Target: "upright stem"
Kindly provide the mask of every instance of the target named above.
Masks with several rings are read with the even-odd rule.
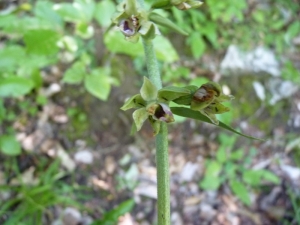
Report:
[[[161,123],[160,132],[156,136],[156,156],[157,178],[157,199],[158,221],[158,225],[170,225],[170,182],[169,173],[168,138],[168,132],[166,123]],[[148,76],[151,81],[158,89],[162,89],[162,83],[157,61],[153,46],[152,41],[143,40],[143,43],[146,59],[147,68],[148,72]]]

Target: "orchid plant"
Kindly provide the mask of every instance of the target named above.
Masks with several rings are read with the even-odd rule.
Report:
[[[124,0],[119,6],[117,11],[112,20],[114,24],[118,27],[128,41],[137,42],[141,36],[143,42],[148,73],[148,77],[144,77],[144,81],[139,93],[128,99],[121,108],[123,110],[135,109],[132,115],[134,122],[132,126],[132,134],[140,130],[144,122],[148,120],[152,126],[154,135],[156,139],[157,188],[158,198],[157,197],[158,213],[158,225],[170,225],[170,199],[169,176],[168,143],[168,136],[167,124],[174,122],[174,114],[185,117],[194,119],[213,124],[243,136],[254,139],[256,138],[245,135],[235,130],[217,119],[215,114],[227,113],[230,109],[221,103],[235,99],[230,95],[224,95],[219,84],[214,82],[209,82],[198,87],[192,85],[184,87],[178,87],[172,86],[162,87],[160,74],[155,54],[153,49],[152,40],[155,36],[160,34],[158,25],[163,26],[178,32],[184,35],[188,34],[170,20],[156,13],[154,9],[162,9],[174,7],[180,10],[187,10],[201,6],[202,2],[195,0],[172,0],[158,1],[154,3],[149,11],[146,11],[143,6],[143,1],[131,0]],[[170,107],[170,101],[180,105],[177,107]]]

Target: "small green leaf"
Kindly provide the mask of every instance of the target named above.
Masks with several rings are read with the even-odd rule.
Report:
[[[190,90],[187,89],[183,87],[168,86],[163,88],[158,91],[158,98],[168,102],[183,96],[186,96],[190,94]]]
[[[140,91],[142,98],[146,101],[151,101],[156,100],[157,96],[158,92],[157,94],[157,89],[151,81],[146,77],[144,77],[144,81]]]
[[[140,94],[138,94],[131,97],[131,98],[127,100],[121,108],[121,109],[125,111],[132,108],[137,108],[146,107],[146,103],[143,99]]]
[[[198,120],[215,125],[216,124],[212,123],[210,119],[199,112],[188,108],[180,107],[171,107],[171,111],[175,114],[179,116],[185,117]],[[219,121],[219,124],[216,126],[218,126],[232,132],[247,138],[257,140],[264,141],[263,139],[257,138],[243,134],[237,131],[231,127]]]
[[[230,182],[230,187],[233,192],[241,201],[247,205],[249,205],[251,204],[250,197],[248,191],[244,185],[240,182],[234,180]]]
[[[125,201],[120,204],[112,210],[108,212],[103,215],[103,219],[94,221],[91,225],[112,225],[117,224],[118,220],[118,218],[126,213],[130,212],[134,206],[134,200],[130,199],[130,200]]]
[[[243,180],[244,182],[250,184],[248,185],[256,186],[260,184],[261,182],[261,180],[262,174],[260,170],[247,170],[243,172]]]
[[[76,61],[78,62],[73,63],[71,67],[66,71],[63,77],[63,82],[71,84],[79,84],[83,79],[86,73],[85,66],[81,61]]]
[[[10,135],[4,135],[0,137],[0,150],[5,154],[11,156],[19,155],[21,152],[21,147],[19,143],[14,136]]]
[[[164,27],[166,27],[179,33],[183,35],[188,35],[188,33],[183,30],[183,29],[179,27],[174,23],[170,20],[165,17],[162,16],[156,13],[151,12],[149,16],[149,20],[155,23]]]
[[[240,160],[244,155],[244,150],[242,149],[241,149],[231,152],[230,159],[235,160]]]
[[[114,8],[116,8],[114,4],[111,0],[103,0],[98,3],[97,4],[95,11],[94,16],[98,23],[103,27],[107,27],[111,24],[111,20],[112,16],[116,9]]]
[[[34,54],[43,55],[52,55],[58,52],[58,47],[56,44],[59,39],[59,35],[56,31],[44,29],[38,29],[34,30],[30,30],[24,34],[24,41],[26,45],[27,51]]]
[[[279,184],[280,182],[280,178],[273,173],[267,170],[261,170],[261,172],[262,178],[263,178],[268,181],[272,182],[276,184]]]
[[[139,131],[141,128],[143,124],[148,117],[149,116],[146,110],[146,108],[141,108],[136,110],[135,110],[133,114],[133,118],[136,126],[136,130]]]
[[[108,70],[104,68],[99,68],[97,69],[92,71],[92,74],[85,76],[84,83],[86,90],[96,97],[100,99],[105,101],[108,97],[110,92],[111,87],[110,80],[108,76]]]
[[[9,77],[5,78],[2,78],[0,81],[0,96],[3,97],[18,97],[26,94],[30,92],[34,86],[34,84],[31,80],[21,77]]]
[[[214,190],[218,189],[221,184],[221,181],[219,175],[221,171],[222,168],[220,163],[216,161],[210,161],[206,169],[204,179],[200,182],[200,186],[204,189],[209,190]]]
[[[216,155],[216,159],[217,157],[218,162],[223,163],[227,161],[228,157],[227,158],[226,148],[225,146],[221,146],[217,152]]]
[[[193,32],[188,39],[188,43],[190,44],[192,52],[193,55],[196,59],[201,57],[205,51],[206,47],[205,41],[204,40],[199,32]]]

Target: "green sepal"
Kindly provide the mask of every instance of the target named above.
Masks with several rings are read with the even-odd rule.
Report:
[[[196,101],[196,100],[192,98],[191,105],[191,109],[194,110],[198,111],[203,109],[209,106],[214,100],[214,98],[213,98],[208,101],[202,101],[204,102]]]
[[[153,135],[155,136],[159,133],[160,129],[161,122],[153,119],[150,115],[149,117],[149,121],[153,129]]]
[[[144,81],[142,86],[140,90],[141,95],[144,100],[147,101],[151,101],[156,100],[157,96],[157,89],[151,81],[146,77],[144,77]]]
[[[156,31],[155,24],[151,22],[147,21],[143,23],[139,31],[139,32],[142,36],[143,38],[147,40],[151,40],[155,38],[156,34],[159,34]]]
[[[195,111],[191,109],[183,107],[171,107],[171,110],[173,114],[184,117],[199,120],[208,123],[216,125],[206,116],[202,114],[198,111]],[[265,140],[258,138],[246,135],[223,123],[224,122],[219,121],[219,123],[217,126],[237,134],[244,137],[251,139],[263,141]]]
[[[159,25],[166,27],[179,33],[183,35],[188,35],[188,33],[183,30],[183,29],[179,27],[174,23],[170,20],[156,13],[152,12],[149,15],[149,20]]]
[[[220,114],[230,111],[230,108],[225,106],[220,103],[212,102],[214,103],[212,103],[207,107],[203,110],[206,111],[207,113],[214,114]]]
[[[175,104],[184,105],[191,105],[192,100],[193,96],[193,94],[189,94],[189,95],[179,97],[179,98],[173,100],[173,102],[177,103]]]
[[[143,99],[141,95],[142,94],[137,94],[131,97],[131,98],[127,100],[121,108],[121,110],[125,111],[132,108],[139,108],[144,107],[146,106],[146,102]]]
[[[188,85],[190,86],[183,87],[188,90],[189,90],[189,94],[187,95],[182,96],[172,100],[174,102],[177,104],[182,105],[191,105],[191,104],[193,97],[194,93],[197,91],[198,87],[193,85]]]
[[[125,11],[127,14],[128,15],[136,15],[138,14],[137,5],[137,1],[135,0],[126,0],[125,3],[126,1],[125,5],[126,3],[125,7]]]
[[[119,24],[120,21],[128,18],[128,15],[123,11],[121,12],[117,12],[113,14],[112,19],[111,19],[113,23],[118,24]]]
[[[211,113],[208,111],[206,111],[207,108],[203,110],[200,110],[200,114],[201,113],[209,118],[212,123],[216,125],[220,124],[219,123],[218,119],[216,118],[215,114]]]
[[[158,91],[158,99],[164,101],[168,102],[174,100],[174,99],[178,99],[180,97],[186,96],[190,94],[190,90],[187,89],[183,87],[168,86],[163,88]]]
[[[143,124],[148,117],[148,112],[147,114],[146,108],[142,108],[135,110],[133,113],[133,118],[136,126],[136,130],[139,131],[141,128]]]
[[[172,7],[172,5],[170,1],[171,0],[158,0],[152,4],[151,7],[153,9],[167,9],[171,7]]]

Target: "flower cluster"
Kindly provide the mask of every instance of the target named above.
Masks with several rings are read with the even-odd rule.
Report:
[[[167,94],[166,96],[163,92],[159,92],[155,86],[151,82],[148,78],[144,77],[144,82],[140,90],[140,94],[135,95],[129,99],[124,104],[121,109],[126,110],[133,108],[137,109],[133,112],[133,117],[135,124],[136,132],[140,130],[144,122],[148,119],[152,126],[154,130],[154,135],[158,134],[160,127],[160,122],[165,122],[167,123],[174,122],[174,118],[172,113],[168,105],[169,100],[166,100]]]
[[[141,35],[146,39],[153,39],[156,35],[160,33],[156,25],[152,22],[148,20],[148,13],[139,6],[136,0],[126,0],[120,4],[117,8],[117,13],[113,16],[112,22],[118,26],[121,32],[125,35],[126,39],[132,42],[137,42]]]
[[[222,102],[230,101],[231,100],[235,98],[231,95],[224,95],[222,92],[220,85],[214,82],[209,82],[207,83],[202,85],[193,95],[191,101],[191,109],[194,110],[199,111],[203,114],[207,116],[214,124],[218,125],[220,123],[219,122],[216,117],[215,114],[221,114],[230,111],[230,109],[222,104]]]

